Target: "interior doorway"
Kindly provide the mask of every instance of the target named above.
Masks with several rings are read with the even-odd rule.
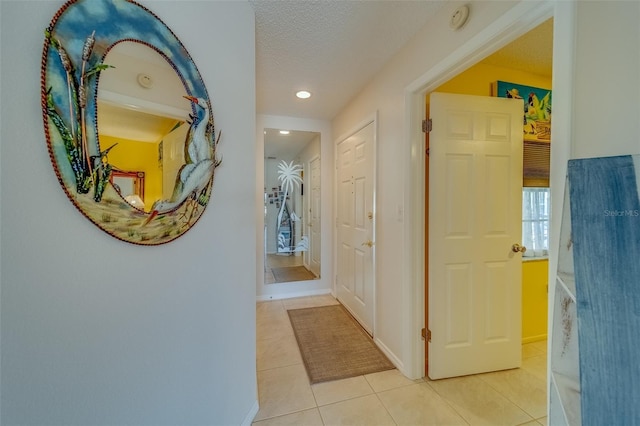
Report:
[[[407,196],[403,205],[406,216],[404,223],[404,232],[410,236],[408,243],[407,273],[403,285],[409,300],[415,301],[403,304],[404,317],[408,324],[405,348],[411,355],[405,365],[408,377],[416,378],[425,376],[425,339],[426,335],[425,306],[429,294],[425,293],[425,261],[427,254],[425,248],[425,219],[426,215],[425,180],[425,155],[426,147],[423,127],[426,114],[425,96],[450,79],[539,25],[553,16],[555,22],[564,22],[566,26],[554,25],[555,32],[553,60],[561,62],[561,68],[554,70],[554,79],[556,100],[561,100],[554,112],[554,135],[559,135],[557,144],[552,146],[557,170],[563,171],[561,163],[566,160],[571,132],[568,126],[570,122],[570,85],[572,70],[570,60],[564,60],[565,55],[571,56],[572,49],[572,8],[549,1],[534,4],[525,2],[518,3],[497,21],[490,25],[426,71],[405,87],[405,107],[408,112],[406,131],[409,136],[405,141],[405,148],[409,155],[407,161]],[[552,199],[561,199],[563,178],[552,173],[551,180],[559,185],[551,188]],[[551,222],[551,238],[557,240],[557,225]],[[552,254],[550,272],[555,267]]]
[[[500,50],[452,78],[432,91],[486,96],[496,96],[500,94],[496,92],[496,82],[502,80],[551,89],[553,34],[553,19],[551,18],[531,30]],[[536,283],[541,279],[536,279],[534,283],[537,287],[534,292],[536,299],[537,307],[543,306],[543,310],[539,310],[533,319],[542,331],[533,337],[527,336],[528,341],[533,341],[545,338],[547,315],[547,294],[546,272],[541,278],[542,282]],[[429,303],[428,268],[425,268],[425,319],[426,329],[429,330]],[[429,168],[427,163],[425,177],[425,212],[429,212],[428,175]],[[528,60],[522,60],[521,51],[536,58],[534,69],[527,69]],[[429,254],[428,239],[428,225],[425,225],[425,261],[428,265]],[[429,369],[428,350],[425,348],[425,374]],[[528,264],[523,266],[523,273],[527,274],[527,271],[536,271],[541,268],[533,269]],[[549,150],[547,146],[546,184],[548,188],[548,175],[549,171],[548,156]],[[528,287],[524,295],[527,299],[532,299],[532,290]],[[533,302],[523,298],[523,309],[527,308]],[[525,320],[531,322],[531,313]],[[532,99],[524,99],[525,105]],[[424,109],[429,110],[428,102]],[[547,218],[547,233],[549,223]],[[426,142],[428,148],[428,134]],[[532,327],[525,327],[523,322],[523,329]],[[530,276],[527,284],[531,282]]]
[[[515,82],[529,86],[551,89],[553,34],[553,19],[550,18],[498,51],[437,87],[432,91],[485,96],[498,96],[496,85],[498,81]],[[522,323],[527,335],[523,335],[523,342],[530,342],[546,339],[547,309],[547,278],[544,273],[540,274],[538,270],[545,270],[547,259],[539,258],[540,264],[524,263],[522,269],[528,287],[523,290],[522,308],[525,313]],[[428,267],[425,267],[425,319],[426,329],[429,330],[429,302]],[[428,212],[429,165],[425,163],[426,212]],[[425,375],[429,370],[428,349],[425,349]],[[548,188],[549,150],[547,145],[546,185]],[[429,261],[428,244],[425,244],[425,266]],[[425,224],[425,242],[429,241],[428,224]],[[427,99],[426,108],[428,113],[429,107]],[[428,146],[428,132],[425,137]],[[528,56],[523,60],[523,52]],[[533,63],[527,58],[535,58]],[[529,99],[524,99],[526,106]],[[546,229],[548,232],[548,216]]]
[[[351,135],[339,141],[336,147],[336,166],[337,170],[336,189],[337,211],[336,223],[337,235],[335,248],[336,264],[336,294],[338,299],[370,335],[374,336],[375,298],[375,197],[376,188],[375,179],[376,121],[374,118]]]

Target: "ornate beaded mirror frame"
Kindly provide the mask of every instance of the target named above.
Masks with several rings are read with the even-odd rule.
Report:
[[[215,169],[220,163],[216,155],[217,142],[211,105],[204,83],[192,58],[173,32],[153,13],[136,2],[125,0],[73,0],[67,2],[55,15],[46,31],[42,59],[41,82],[44,128],[50,157],[60,184],[71,201],[85,217],[113,237],[133,244],[152,245],[164,244],[181,236],[197,222],[209,202]],[[128,187],[127,176],[141,177]],[[164,87],[162,82],[172,80],[177,83],[172,87]],[[145,125],[151,130],[139,135]]]

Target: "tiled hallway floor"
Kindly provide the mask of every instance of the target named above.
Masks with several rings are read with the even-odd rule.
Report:
[[[257,362],[259,399],[260,409],[254,421],[255,426],[280,425],[361,425],[365,426],[384,425],[546,425],[546,341],[523,345],[523,366],[519,369],[434,381],[428,379],[408,380],[397,369],[343,380],[310,385],[306,373],[286,310],[338,303],[331,295],[324,295],[257,303]]]

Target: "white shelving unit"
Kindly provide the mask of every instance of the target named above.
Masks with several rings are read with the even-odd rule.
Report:
[[[573,259],[573,251],[571,237],[571,221],[569,197],[569,185],[567,181],[563,210],[555,294],[553,308],[553,328],[551,344],[550,361],[551,378],[550,385],[550,409],[549,424],[574,426],[581,424],[581,403],[579,361],[578,330]]]

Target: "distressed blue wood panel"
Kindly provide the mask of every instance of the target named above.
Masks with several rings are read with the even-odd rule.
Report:
[[[571,213],[577,306],[582,400],[582,421],[584,425],[623,425],[640,424],[640,206],[633,156],[573,160],[569,162],[568,174],[570,189]]]

